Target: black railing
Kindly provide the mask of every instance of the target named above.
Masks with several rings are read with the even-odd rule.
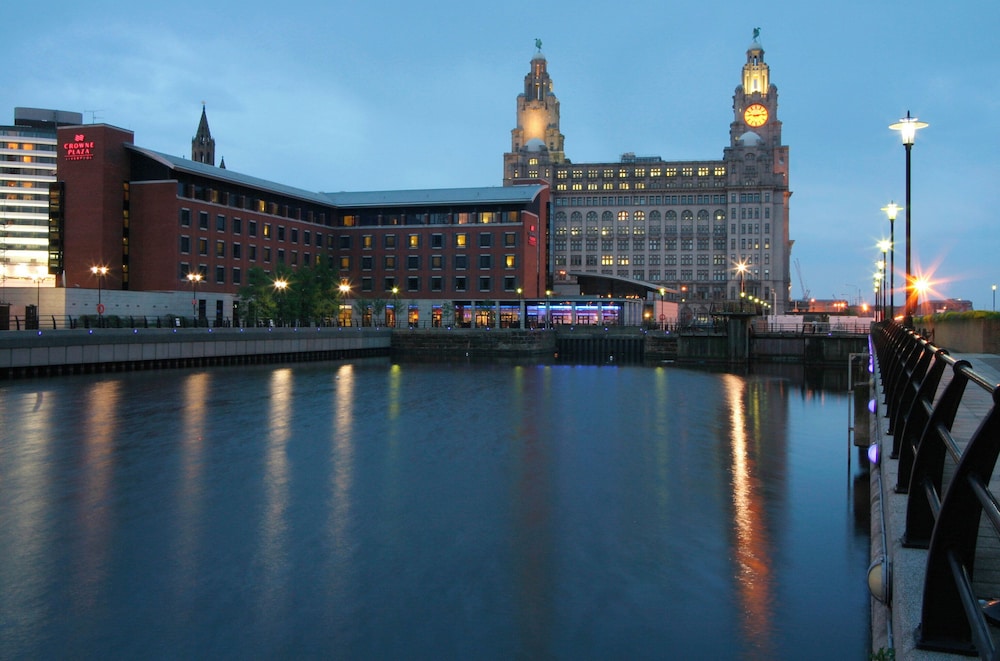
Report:
[[[903,538],[904,545],[928,549],[917,645],[924,649],[963,654],[978,654],[981,659],[1000,659],[987,618],[997,621],[974,592],[973,581],[979,536],[986,533],[1000,540],[1000,506],[989,486],[1000,452],[1000,387],[975,372],[968,361],[957,360],[915,333],[893,322],[873,327],[872,338],[879,366],[893,440],[893,453],[899,460],[897,490],[907,494],[906,529]],[[952,431],[960,404],[981,397],[988,398],[988,409],[968,438],[957,438]],[[938,392],[946,370],[950,370],[950,381]],[[981,390],[966,391],[970,382]],[[946,467],[952,468],[949,478],[945,484]]]

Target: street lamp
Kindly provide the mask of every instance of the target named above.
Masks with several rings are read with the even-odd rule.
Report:
[[[393,299],[393,327],[398,329],[399,295],[399,290],[398,286],[393,286],[391,290]]]
[[[993,283],[992,288],[993,302],[992,307],[992,311],[996,312],[996,297],[997,285]]]
[[[665,287],[659,288],[660,300],[661,303],[659,313],[659,318],[661,327],[660,330],[663,331],[665,330],[665,318],[664,305]]]
[[[98,301],[97,310],[99,317],[98,326],[103,328],[103,316],[104,306],[101,300],[102,290],[102,284],[103,278],[107,275],[110,270],[108,266],[92,266],[90,270],[92,274],[98,276]]]
[[[197,312],[197,302],[195,286],[203,280],[203,275],[199,272],[188,272],[186,276],[187,280],[190,282],[192,290],[192,310],[195,326],[197,326],[198,315]]]
[[[882,274],[882,307],[883,321],[885,317],[886,299],[886,277],[889,266],[886,260],[887,255],[892,247],[891,240],[882,240],[877,244],[882,254],[881,268]],[[890,286],[889,292],[891,296],[891,284]],[[890,311],[890,318],[892,317],[892,313]]]
[[[551,316],[550,299],[552,292],[551,290],[545,290],[546,300],[546,321],[545,328],[550,329],[552,326]]]
[[[905,150],[905,187],[906,193],[905,206],[906,216],[905,225],[906,247],[906,271],[905,275],[906,287],[906,299],[904,325],[908,328],[912,327],[914,284],[912,278],[911,261],[911,152],[915,139],[916,131],[929,125],[924,122],[920,122],[907,111],[906,117],[889,126],[890,130],[899,130]]]
[[[288,286],[288,281],[282,278],[279,278],[272,283],[278,295],[278,316],[279,324],[283,324],[283,311],[284,293]]]
[[[744,279],[747,268],[747,265],[745,261],[741,261],[736,264],[735,269],[738,272],[740,280],[740,308],[743,309],[743,301],[745,298],[745,283]]]
[[[346,300],[350,292],[350,285],[345,282],[343,282],[339,285],[338,290],[340,295],[341,301]],[[341,325],[340,319],[342,315],[341,310],[342,312],[343,303],[341,302],[338,306],[338,326]]]
[[[895,318],[894,309],[894,222],[901,208],[892,201],[880,210],[886,213],[890,223],[890,233],[889,246],[890,258],[889,273],[890,277],[889,290],[889,307],[891,320]]]

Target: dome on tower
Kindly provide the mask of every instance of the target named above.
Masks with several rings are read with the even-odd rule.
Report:
[[[524,150],[531,152],[537,152],[544,151],[547,149],[544,141],[538,138],[534,138],[527,141],[524,146]]]
[[[756,146],[762,143],[763,140],[760,135],[752,131],[748,131],[737,138],[737,141],[744,146]]]

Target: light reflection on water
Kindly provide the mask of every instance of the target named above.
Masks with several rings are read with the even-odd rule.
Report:
[[[846,486],[845,397],[780,378],[696,372],[676,368],[407,364],[368,359],[350,364],[142,373],[5,383],[0,392],[0,658],[204,657],[443,658],[801,658],[861,658],[868,638],[864,576],[868,527],[853,520]]]

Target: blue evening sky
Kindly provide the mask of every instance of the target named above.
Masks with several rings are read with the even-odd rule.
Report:
[[[561,108],[566,155],[575,162],[615,161],[624,152],[674,159],[719,159],[727,143],[733,95],[756,26],[778,91],[784,142],[790,146],[791,236],[804,283],[815,298],[871,299],[878,241],[890,233],[881,206],[904,198],[904,148],[887,126],[910,111],[928,124],[913,149],[913,270],[933,272],[937,296],[971,299],[979,310],[993,307],[991,284],[1000,283],[998,211],[1000,207],[1000,74],[1000,4],[997,0],[789,2],[623,0],[613,4],[576,0],[480,2],[458,1],[223,2],[179,0],[168,3],[52,0],[41,4],[17,3],[5,9],[6,29],[0,52],[7,67],[0,93],[0,123],[11,123],[15,106],[57,108],[134,131],[137,145],[187,157],[204,100],[217,150],[229,169],[318,192],[502,185],[502,159],[515,124],[515,101],[540,37]],[[896,220],[896,286],[902,283],[905,244],[903,214]],[[792,297],[801,298],[803,285],[792,267]]]

